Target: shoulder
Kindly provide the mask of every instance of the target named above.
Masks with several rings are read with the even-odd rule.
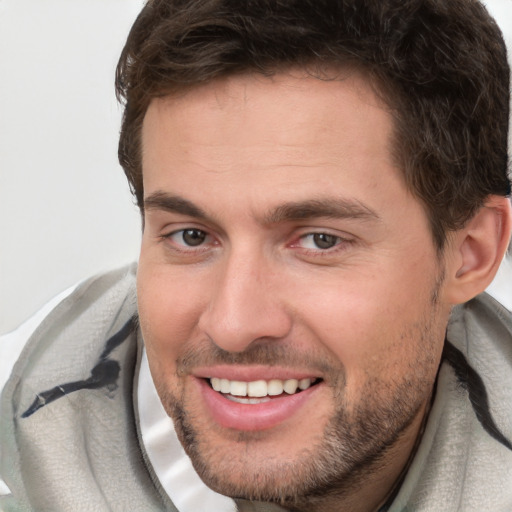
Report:
[[[175,510],[174,506],[156,489],[140,448],[133,398],[137,358],[140,353],[136,314],[135,267],[129,267],[93,278],[81,284],[46,317],[36,330],[23,350],[3,391],[0,403],[0,427],[2,434],[0,472],[11,495],[20,507],[37,504],[43,510],[59,510],[63,509],[84,510],[114,509]],[[34,488],[32,476],[36,475],[52,485]],[[121,489],[111,488],[112,475],[127,484]]]
[[[30,325],[21,328],[1,350],[13,359],[3,358],[2,367],[6,365],[2,397],[19,389],[31,388],[37,390],[49,389],[60,384],[56,379],[63,382],[83,379],[103,356],[103,352],[109,348],[104,344],[113,338],[112,344],[121,336],[128,337],[127,331],[134,332],[136,327],[136,318],[135,265],[126,267],[90,278],[79,285],[53,308],[35,328]],[[34,331],[26,342],[22,338],[30,329]]]
[[[82,303],[87,302],[90,308],[96,299],[91,300],[93,295],[98,300],[102,294],[108,296],[106,302],[115,302],[114,297],[119,296],[123,300],[134,297],[136,265],[132,264],[121,268],[96,275],[72,286],[55,296],[38,311],[16,329],[0,336],[0,392],[4,386],[11,372],[14,365],[23,350],[28,344],[35,332],[40,330],[43,325],[58,324],[63,328],[74,321],[73,315],[71,310],[82,309]],[[110,310],[112,305],[108,306]]]

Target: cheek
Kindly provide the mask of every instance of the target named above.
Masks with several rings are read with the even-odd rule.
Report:
[[[386,276],[370,279],[366,275],[357,280],[352,276],[353,281],[347,280],[331,287],[323,286],[321,294],[309,293],[306,301],[309,305],[307,322],[315,335],[335,357],[343,362],[347,372],[347,384],[351,381],[354,386],[367,379],[369,375],[379,375],[383,380],[392,379],[403,370],[409,373],[408,369],[420,358],[428,358],[428,351],[432,351],[437,340],[443,334],[435,327],[438,323],[430,298],[432,289],[425,280],[415,288],[403,286]]]
[[[159,271],[158,267],[147,267],[141,262],[137,276],[137,290],[140,324],[149,360],[152,367],[173,368],[176,359],[188,341],[192,338],[197,327],[198,315],[201,308],[202,300],[198,297],[190,283],[182,283],[168,272]]]

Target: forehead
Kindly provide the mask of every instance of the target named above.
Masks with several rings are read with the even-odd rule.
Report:
[[[142,135],[144,182],[145,188],[151,184],[151,172],[156,168],[162,170],[163,162],[172,160],[175,169],[186,162],[187,168],[198,167],[214,172],[222,172],[237,169],[243,161],[245,179],[251,175],[251,170],[277,169],[285,159],[290,166],[349,165],[356,159],[359,167],[366,161],[385,158],[389,166],[393,165],[390,148],[392,122],[388,111],[362,76],[355,73],[349,73],[332,80],[322,80],[297,71],[269,77],[253,74],[235,76],[195,87],[183,93],[152,100],[144,120]]]

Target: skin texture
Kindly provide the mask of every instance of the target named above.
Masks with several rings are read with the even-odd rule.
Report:
[[[145,223],[138,275],[140,321],[153,378],[162,401],[201,478],[216,491],[232,496],[274,502],[295,510],[373,510],[385,500],[409,458],[431,399],[451,304],[447,295],[445,271],[461,263],[450,246],[440,257],[436,252],[423,206],[406,189],[391,156],[392,121],[390,115],[361,77],[352,75],[343,80],[324,81],[295,72],[266,77],[242,75],[200,86],[176,97],[152,100],[143,125],[143,163],[145,198]],[[316,376],[319,380],[295,408],[284,409],[284,417],[269,427],[255,415],[253,428],[222,425],[207,402],[204,377],[208,375],[243,380]]]

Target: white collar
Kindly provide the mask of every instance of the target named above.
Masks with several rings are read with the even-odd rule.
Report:
[[[143,351],[139,373],[137,396],[137,402],[141,433],[144,447],[158,479],[179,512],[236,512],[236,506],[233,500],[217,493],[206,486],[201,480],[195,471],[189,458],[184,451],[176,435],[172,421],[167,415],[160,401],[151,376],[145,350]]]

